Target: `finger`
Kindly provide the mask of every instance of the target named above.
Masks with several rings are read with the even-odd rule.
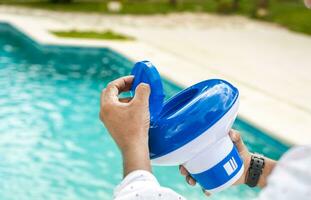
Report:
[[[129,91],[131,87],[133,80],[134,77],[132,76],[126,76],[119,78],[109,83],[106,88],[103,98],[105,100],[109,101],[113,101],[118,100],[118,95],[122,92]]]
[[[110,104],[114,104],[114,100],[112,100],[112,97],[108,97],[107,93],[107,89],[105,89],[107,88],[103,89],[100,97],[100,116],[102,112],[105,112],[103,111],[112,105]]]
[[[186,177],[186,181],[189,185],[193,186],[196,185],[196,181],[189,175],[187,176]]]
[[[106,89],[103,89],[101,93],[100,100],[100,107],[102,108],[105,103],[108,103],[103,99],[105,99],[106,93]]]
[[[230,130],[229,134],[231,139],[236,146],[239,152],[242,152],[246,150],[246,148],[240,134],[236,131],[234,130]]]
[[[131,76],[127,76],[121,77],[109,83],[109,85],[111,85],[117,88],[120,93],[122,92],[129,91],[132,85],[132,84],[134,77],[135,76],[129,75]]]
[[[189,174],[189,173],[184,166],[180,165],[179,167],[180,173],[184,176],[188,176]]]
[[[135,95],[133,99],[133,102],[140,102],[144,104],[144,105],[148,105],[149,104],[150,88],[148,84],[144,83],[140,83],[137,87],[135,91]]]
[[[210,195],[211,197],[211,193],[210,193],[206,190],[203,188],[202,189],[204,194],[209,197]]]
[[[123,103],[127,103],[131,101],[133,99],[129,97],[130,98],[119,98],[119,101]]]

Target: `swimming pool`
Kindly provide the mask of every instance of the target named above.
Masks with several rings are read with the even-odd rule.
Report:
[[[36,43],[8,24],[0,24],[0,180],[0,199],[10,200],[57,199],[83,200],[92,199],[96,200],[111,199],[112,191],[115,186],[122,178],[121,158],[116,147],[103,126],[98,119],[99,99],[100,91],[110,81],[118,77],[129,74],[133,63],[122,56],[108,49],[55,46],[44,46]],[[262,153],[276,159],[289,147],[274,139],[238,118],[234,126],[241,131],[246,143],[252,151]],[[205,199],[199,187],[193,188],[187,185],[179,174],[176,167],[155,167],[154,171],[161,184],[172,188],[189,199]],[[215,195],[210,199],[250,199],[256,196],[258,192],[242,186],[233,188]],[[164,81],[165,91],[168,97],[182,89],[169,81]]]

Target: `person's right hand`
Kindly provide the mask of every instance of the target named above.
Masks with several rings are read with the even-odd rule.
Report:
[[[108,84],[108,85],[101,95],[100,118],[117,144],[122,153],[124,168],[124,176],[135,170],[144,170],[151,171],[150,161],[149,157],[148,140],[149,118],[149,98],[150,90],[149,85],[143,83],[139,84],[135,91],[135,96],[131,99],[120,99],[118,94],[130,90],[134,76],[126,76],[115,80]]]
[[[125,92],[130,90],[133,80],[134,76],[126,76],[115,80],[109,83],[106,88],[102,91],[101,97],[100,118],[119,147],[122,152],[129,150],[129,148],[135,147],[137,145],[147,145],[148,140],[149,118],[149,96],[150,92],[149,85],[142,83],[136,88],[135,95],[132,99],[120,99],[118,96],[120,93]]]
[[[244,165],[244,170],[245,168],[243,175],[233,184],[235,185],[244,184],[247,171],[246,169],[250,168],[249,167],[250,162],[251,158],[251,153],[249,152],[242,139],[240,133],[235,130],[231,130],[229,133],[231,139],[236,146],[238,150],[240,156],[242,157]],[[181,165],[180,168],[180,172],[185,178],[187,183],[192,186],[196,185],[196,183],[195,179],[192,178],[190,174],[186,169],[185,167]],[[208,192],[203,190],[204,193],[208,196],[212,195]]]

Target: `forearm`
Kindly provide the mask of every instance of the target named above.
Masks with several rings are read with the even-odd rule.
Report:
[[[263,170],[263,173],[261,175],[258,183],[257,186],[261,188],[265,187],[267,184],[267,180],[269,176],[273,170],[277,163],[276,161],[265,157],[265,166]]]
[[[138,141],[123,150],[122,149],[122,153],[123,161],[124,177],[130,173],[131,172],[137,170],[145,170],[151,172],[151,166],[149,156],[149,152],[148,145],[147,141],[141,140],[143,141]]]

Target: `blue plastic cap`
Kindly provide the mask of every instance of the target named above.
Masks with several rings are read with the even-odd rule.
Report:
[[[149,99],[149,104],[150,118],[151,122],[155,121],[159,115],[162,109],[165,95],[164,95],[162,83],[161,78],[159,73],[155,67],[151,62],[147,61],[142,61],[136,63],[133,68],[131,74],[134,75],[134,79],[131,90],[131,91],[134,96],[136,87],[141,83],[144,83],[149,84],[151,91]]]

